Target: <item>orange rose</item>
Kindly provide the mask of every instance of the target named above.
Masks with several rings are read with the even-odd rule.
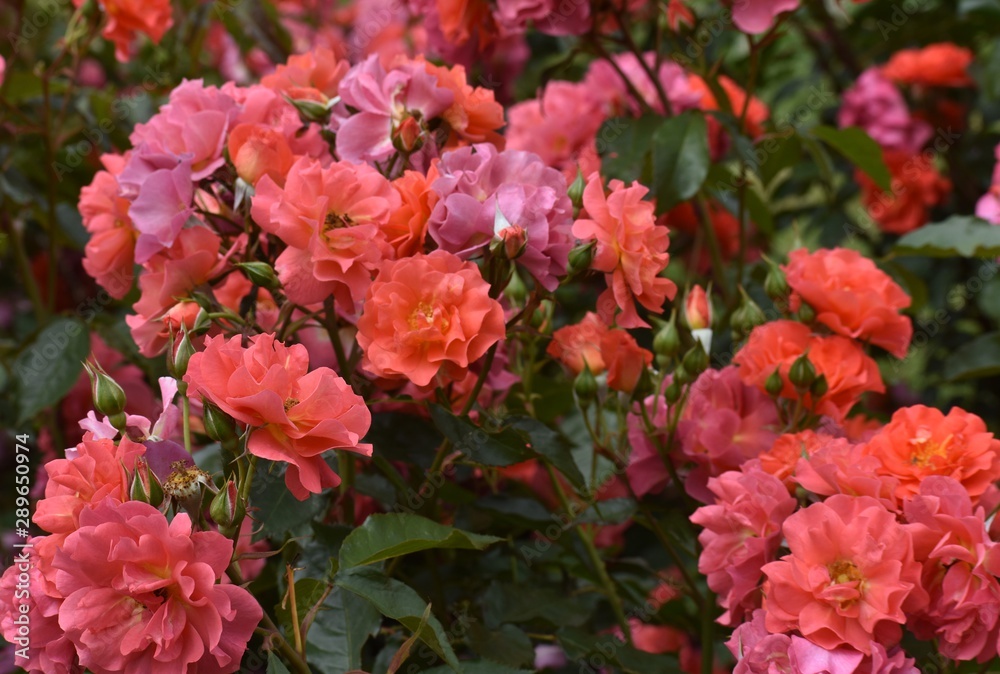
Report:
[[[856,175],[862,190],[862,199],[866,209],[883,231],[895,234],[903,234],[923,226],[928,221],[930,208],[942,202],[951,191],[951,181],[940,175],[928,156],[911,154],[898,150],[883,150],[884,158],[892,176],[892,191],[888,194],[875,184],[865,173],[858,171]]]
[[[610,388],[630,394],[635,388],[643,370],[651,365],[653,353],[640,347],[630,334],[620,329],[614,329],[607,332],[601,339],[601,352],[608,369],[607,383]]]
[[[258,124],[242,123],[233,128],[228,136],[228,150],[230,158],[240,178],[250,185],[255,185],[261,176],[268,175],[279,186],[284,185],[285,178],[294,160],[292,152],[284,135],[277,130]]]
[[[609,331],[608,326],[594,312],[588,312],[580,323],[558,329],[553,334],[553,338],[547,349],[547,354],[557,360],[568,368],[576,375],[583,371],[585,363],[594,375],[604,372],[606,364],[602,354],[602,339]]]
[[[437,250],[427,255],[418,255],[384,263],[367,293],[362,313],[357,323],[357,339],[365,354],[365,367],[377,376],[389,378],[407,378],[419,386],[426,386],[438,376],[440,384],[462,379],[468,366],[506,335],[503,309],[499,302],[489,296],[490,286],[482,277],[477,266],[445,251]]]
[[[500,149],[504,149],[504,138],[496,131],[505,125],[503,106],[496,102],[493,90],[481,87],[474,87],[468,84],[465,68],[459,64],[450,68],[425,62],[426,71],[436,77],[439,86],[451,90],[454,95],[454,102],[441,116],[446,120],[454,133],[448,143],[449,147],[465,144],[461,141],[476,143],[485,141],[492,143]]]
[[[819,250],[812,254],[803,248],[790,253],[788,263],[783,269],[792,292],[791,307],[796,311],[803,300],[816,311],[816,320],[837,334],[870,342],[885,349],[900,359],[904,357],[912,337],[913,328],[910,319],[898,313],[910,305],[910,298],[890,276],[876,267],[873,262],[856,251],[842,248]]]
[[[864,447],[865,454],[877,457],[882,465],[880,474],[897,478],[896,496],[901,499],[908,499],[919,492],[921,482],[930,475],[941,475],[954,478],[963,485],[975,502],[1000,476],[1000,442],[987,430],[982,418],[954,407],[946,416],[939,410],[921,405],[896,410],[890,422],[871,438]]]
[[[876,362],[866,355],[858,342],[838,335],[822,336],[813,334],[807,326],[791,320],[780,320],[758,326],[752,331],[747,342],[734,357],[733,362],[739,366],[739,373],[744,382],[764,390],[766,381],[777,369],[783,381],[782,397],[794,400],[800,397],[788,377],[789,370],[796,359],[808,352],[808,356],[818,375],[824,375],[829,389],[816,401],[808,391],[802,401],[809,410],[841,421],[866,391],[883,392],[884,386]]]
[[[950,43],[937,43],[918,49],[910,49],[898,51],[882,69],[882,75],[899,83],[947,87],[960,87],[972,85],[973,81],[966,71],[973,59],[971,51]]]
[[[403,205],[394,211],[382,229],[398,257],[411,256],[423,251],[429,217],[438,199],[438,194],[429,187],[439,175],[435,164],[430,167],[425,176],[422,172],[408,170],[401,176],[392,182],[392,186],[400,195]]]

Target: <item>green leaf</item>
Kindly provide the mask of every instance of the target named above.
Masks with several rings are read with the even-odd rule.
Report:
[[[900,238],[894,247],[893,252],[898,255],[917,255],[940,258],[953,257],[976,258],[991,258],[1000,256],[1000,227],[971,216],[953,216],[942,222],[930,224],[909,233]]]
[[[636,502],[630,498],[614,498],[603,501],[596,502],[580,513],[576,520],[576,523],[619,524],[628,521],[634,516],[638,508]]]
[[[943,372],[945,379],[949,381],[959,381],[1000,375],[1000,332],[994,332],[986,335],[982,335],[964,344],[950,354],[944,363]]]
[[[90,354],[90,339],[87,325],[80,320],[68,318],[57,318],[50,323],[23,349],[14,362],[13,373],[19,387],[19,398],[18,423],[23,424],[40,411],[57,403],[75,384],[83,368],[83,362]]]
[[[348,535],[340,549],[340,567],[347,568],[366,565],[418,551],[437,548],[453,548],[481,550],[490,545],[504,539],[467,532],[434,522],[424,517],[409,513],[371,514],[363,524]]]
[[[783,170],[794,167],[800,160],[802,153],[802,144],[798,135],[792,130],[786,136],[766,137],[757,143],[758,151],[763,151],[763,158],[760,163],[757,170],[764,184],[769,187],[772,183]]]
[[[617,117],[609,119],[602,124],[597,135],[597,149],[602,158],[602,174],[610,179],[619,179],[627,183],[637,180],[648,185],[651,177],[650,163],[650,139],[663,120],[660,115],[647,114],[637,119],[629,117]]]
[[[464,662],[463,667],[466,674],[532,674],[534,670],[527,670],[514,668],[500,663],[485,661],[480,662]],[[423,670],[422,674],[449,674],[450,670],[445,667],[436,667],[431,669]]]
[[[611,661],[618,664],[623,672],[630,674],[647,674],[652,671],[661,674],[677,674],[681,672],[676,656],[670,654],[659,655],[640,651],[611,635],[598,635],[576,628],[567,627],[557,630],[556,637],[571,660],[584,660],[591,656],[600,657],[603,662]]]
[[[881,188],[886,191],[891,190],[891,175],[884,162],[881,147],[864,131],[858,127],[850,127],[839,129],[827,126],[818,126],[811,129],[811,134],[824,142],[843,156],[849,161],[863,171]]]
[[[397,580],[387,577],[373,567],[365,566],[341,570],[336,577],[336,585],[367,600],[384,615],[398,621],[414,633],[437,654],[456,672],[462,674],[462,668],[448,640],[443,627],[436,617],[431,614],[426,622],[421,619],[428,604],[411,587]]]
[[[507,466],[534,458],[534,454],[528,447],[528,441],[525,435],[509,427],[499,431],[489,432],[479,427],[466,418],[457,416],[441,406],[435,405],[431,407],[431,416],[438,428],[453,444],[456,448],[472,460],[485,465],[496,466]]]
[[[652,138],[652,164],[653,168],[652,191],[656,199],[658,212],[665,212],[678,203],[694,196],[707,178],[710,162],[706,121],[703,115],[690,111],[668,119],[658,127]]]
[[[266,674],[290,674],[289,670],[276,654],[273,650],[268,653],[268,660]]]
[[[307,614],[316,604],[323,600],[328,586],[326,582],[311,578],[303,578],[295,582],[296,611],[298,615],[294,618],[300,626]],[[279,604],[274,611],[279,623],[285,630],[287,635],[293,633],[290,602],[283,607]]]
[[[368,600],[336,586],[327,597],[316,616],[307,634],[306,651],[310,664],[324,674],[337,674],[362,668],[361,651],[368,638],[376,633],[381,623],[379,611]]]
[[[480,623],[474,621],[469,628],[468,636],[471,647],[480,655],[486,659],[514,667],[529,665],[534,661],[534,649],[531,640],[524,631],[514,625],[504,624],[495,629],[489,629]]]
[[[538,455],[549,462],[571,482],[578,489],[586,491],[586,480],[572,456],[572,443],[564,436],[537,420],[529,417],[513,417],[508,420],[511,426],[527,434],[531,443],[531,449]]]
[[[250,502],[255,509],[252,513],[255,523],[263,528],[265,534],[274,539],[283,540],[287,536],[294,536],[308,532],[310,521],[322,511],[328,500],[328,495],[313,495],[304,501],[297,500],[286,487],[284,480],[285,467],[277,463],[259,459],[251,489]]]

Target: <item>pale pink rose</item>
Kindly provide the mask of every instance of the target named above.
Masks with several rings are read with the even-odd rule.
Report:
[[[414,145],[417,136],[425,150],[431,150],[435,144],[427,126],[428,122],[438,117],[452,105],[455,97],[450,90],[439,86],[437,78],[430,74],[420,62],[404,60],[387,72],[376,56],[371,56],[351,69],[340,83],[340,95],[345,104],[359,111],[339,123],[336,142],[337,154],[341,159],[353,162],[382,161],[395,152],[393,139],[402,137],[410,150],[419,150],[420,146]],[[402,130],[411,128],[416,136],[408,141]]]
[[[246,589],[230,584],[219,584],[233,554],[233,543],[215,531],[193,531],[188,513],[177,513],[171,521],[152,506],[135,500],[120,504],[108,500],[81,514],[80,528],[69,536],[54,557],[55,585],[64,599],[59,612],[59,625],[76,648],[81,664],[97,674],[128,672],[209,672],[223,674],[237,671],[250,637],[262,616],[262,608]]]
[[[428,232],[440,248],[466,259],[474,256],[502,233],[496,223],[501,213],[505,226],[522,228],[527,245],[516,261],[528,270],[542,286],[553,292],[558,285],[558,279],[566,273],[568,254],[573,242],[571,234],[573,207],[568,195],[565,178],[557,171],[546,166],[538,155],[516,150],[498,151],[492,144],[482,143],[445,153],[437,165],[440,176],[431,186],[439,197],[428,222]]]
[[[189,153],[182,156],[155,151],[149,145],[140,144],[131,154],[126,165],[118,177],[121,193],[130,203],[128,214],[138,235],[135,245],[135,261],[140,264],[146,263],[153,255],[173,245],[187,221],[193,215],[194,179]]]
[[[233,98],[216,86],[205,86],[202,80],[185,80],[171,92],[169,101],[148,122],[137,124],[130,137],[133,146],[137,148],[146,144],[149,153],[168,154],[178,157],[188,157],[191,169],[191,179],[197,181],[210,175],[224,163],[223,151],[227,134],[239,112],[239,106]]]

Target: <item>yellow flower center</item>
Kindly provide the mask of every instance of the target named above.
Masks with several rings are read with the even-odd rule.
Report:
[[[827,566],[832,585],[833,584],[843,584],[856,581],[863,582],[864,578],[857,566],[853,562],[846,560],[839,560]]]
[[[921,427],[915,437],[909,440],[911,448],[911,465],[926,467],[932,463],[935,458],[947,458],[948,450],[954,436],[950,435],[940,442],[935,442],[929,429]]]

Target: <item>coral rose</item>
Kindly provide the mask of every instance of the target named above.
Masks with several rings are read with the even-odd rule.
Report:
[[[171,521],[150,505],[135,500],[122,504],[106,501],[81,514],[80,529],[70,535],[53,560],[55,586],[64,598],[59,614],[59,625],[77,650],[81,664],[97,674],[175,671],[225,673],[237,671],[249,639],[262,616],[261,607],[247,590],[232,584],[218,584],[232,558],[233,543],[217,532],[194,532],[188,514],[177,513]]]
[[[887,64],[882,67],[882,73],[885,77],[904,84],[949,87],[960,87],[973,85],[973,81],[967,71],[973,59],[971,50],[946,42],[929,45],[920,49],[905,49],[896,52]]]
[[[406,378],[419,386],[425,386],[437,377],[442,377],[441,383],[463,379],[466,368],[505,336],[504,312],[499,302],[489,296],[490,286],[482,277],[477,266],[441,250],[384,263],[366,297],[362,313],[357,323],[357,339],[365,354],[365,367],[379,377]]]
[[[282,188],[265,174],[258,182],[252,205],[252,216],[264,231],[276,235],[289,246],[276,259],[278,275],[289,299],[299,304],[315,304],[334,294],[342,311],[352,315],[370,283],[374,271],[391,250],[381,229],[400,204],[400,197],[386,178],[368,166],[337,162],[324,168],[317,160],[302,158],[293,164]]]
[[[138,235],[128,214],[130,202],[121,196],[115,170],[97,171],[92,182],[81,190],[78,208],[84,225],[90,235],[85,248],[85,256],[82,263],[85,271],[115,299],[121,299],[132,289],[134,277],[133,269],[136,239]],[[121,163],[121,158],[106,154],[101,160],[107,167]]]
[[[788,264],[783,267],[789,285],[792,291],[791,309],[797,311],[803,301],[816,311],[816,320],[837,334],[863,340],[884,348],[898,358],[905,357],[913,332],[911,320],[898,312],[910,306],[910,298],[890,276],[876,267],[873,261],[854,250],[841,248],[819,250],[811,254],[803,248],[790,252]]]
[[[654,313],[662,313],[664,302],[676,295],[676,286],[671,280],[659,276],[670,260],[667,251],[669,243],[667,227],[655,224],[653,203],[643,200],[649,189],[635,182],[628,188],[619,179],[609,182],[610,194],[605,193],[601,176],[595,172],[590,178],[584,190],[583,203],[588,217],[576,220],[573,226],[573,235],[584,241],[595,241],[597,246],[591,268],[605,273],[608,287],[597,302],[602,316],[610,324],[615,305],[622,310],[617,319],[618,326],[627,328],[650,327],[637,315],[636,301]]]
[[[987,429],[982,418],[955,407],[946,415],[939,410],[921,405],[898,409],[887,424],[865,444],[865,453],[878,459],[880,465],[877,473],[899,480],[896,490],[897,498],[905,500],[918,493],[923,480],[932,475],[943,475],[953,478],[963,485],[975,503],[992,483],[1000,479],[1000,443]]]
[[[635,389],[643,370],[651,365],[653,357],[651,352],[639,346],[635,339],[626,331],[619,329],[612,329],[602,336],[601,341],[602,360],[607,364],[607,384],[611,389],[623,392],[630,393]]]
[[[813,643],[827,649],[848,645],[865,654],[871,654],[873,641],[888,647],[898,644],[908,612],[924,607],[929,599],[921,586],[921,564],[914,560],[912,535],[876,499],[836,495],[795,513],[784,522],[783,532],[791,553],[762,567],[767,579],[764,588],[765,627],[771,632],[798,631]]]
[[[173,24],[172,15],[172,3],[168,0],[100,0],[99,5],[108,17],[102,31],[102,37],[115,45],[115,56],[118,61],[127,62],[135,51],[134,42],[138,33],[146,34],[154,43],[158,43]],[[84,4],[84,0],[73,0],[73,5],[79,8]]]
[[[609,329],[596,313],[588,312],[580,323],[564,327],[554,331],[551,342],[547,348],[547,354],[567,367],[574,375],[578,375],[586,367],[595,375],[602,373],[607,367],[602,355],[602,341]]]
[[[865,392],[884,392],[884,385],[877,365],[855,341],[838,335],[822,336],[812,334],[807,326],[791,320],[779,320],[760,325],[753,329],[747,342],[733,359],[744,382],[765,390],[766,380],[777,370],[783,380],[782,397],[794,400],[800,398],[788,376],[792,363],[806,352],[818,375],[823,375],[827,383],[827,391],[817,399],[808,391],[802,399],[806,407],[815,413],[832,417],[841,421]]]
[[[393,188],[399,193],[402,205],[392,213],[389,220],[382,228],[390,246],[394,249],[396,257],[408,257],[423,251],[426,237],[428,222],[438,198],[431,186],[438,176],[436,165],[432,165],[426,174],[416,171],[406,170],[404,174],[392,182]]]
[[[371,418],[363,399],[336,373],[325,366],[308,372],[308,352],[303,345],[286,346],[269,333],[250,337],[250,347],[243,348],[240,335],[227,340],[222,336],[206,338],[204,351],[192,355],[184,379],[189,385],[188,396],[200,395],[240,422],[254,427],[247,446],[250,453],[266,459],[288,463],[285,478],[286,485],[296,498],[303,500],[311,493],[339,484],[339,479],[322,456],[327,450],[338,449],[371,456],[372,445],[359,443],[369,429]]]

